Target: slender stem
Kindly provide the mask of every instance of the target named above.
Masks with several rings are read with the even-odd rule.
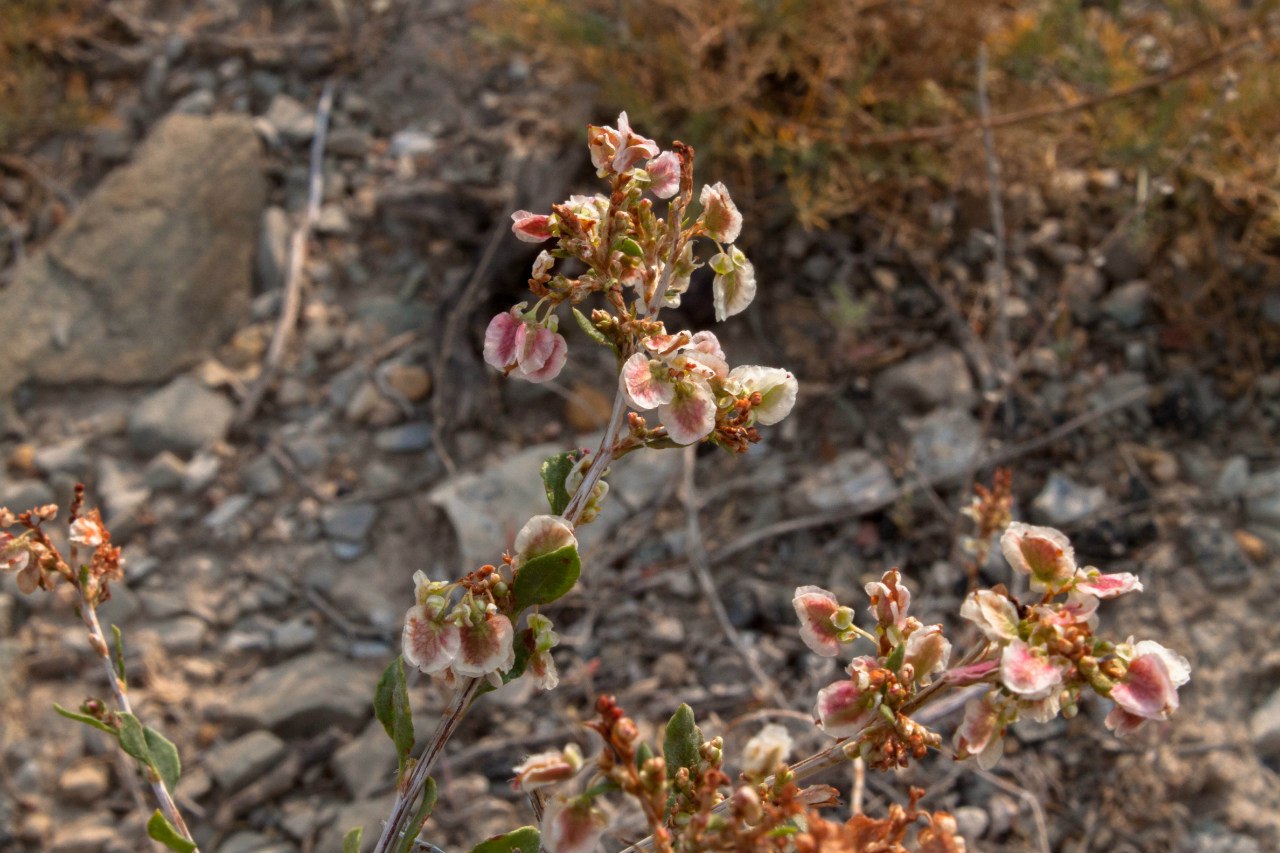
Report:
[[[85,595],[83,587],[77,584],[80,595],[80,610],[82,619],[90,635],[91,644],[101,659],[119,711],[123,713],[134,714],[123,680],[119,676],[111,659],[109,648],[96,613],[96,607]],[[154,770],[148,767],[145,774],[162,812],[176,830],[187,840],[195,841],[171,794]]]

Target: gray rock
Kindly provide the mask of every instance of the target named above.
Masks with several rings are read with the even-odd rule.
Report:
[[[317,734],[332,725],[353,731],[366,720],[372,712],[371,697],[377,674],[370,669],[328,652],[315,652],[256,672],[245,685],[235,691],[227,705],[225,717],[231,725],[244,729],[269,729],[283,737],[304,737]]]
[[[330,824],[320,835],[315,848],[318,851],[338,851],[342,849],[343,838],[352,828],[364,827],[360,849],[361,853],[370,853],[376,844],[382,823],[390,812],[393,801],[393,794],[385,794],[371,800],[363,800],[347,804],[338,809]]]
[[[249,303],[255,231],[265,193],[258,143],[246,118],[221,114],[213,117],[171,116],[161,121],[131,163],[110,173],[39,253],[19,268],[12,283],[0,293],[0,393],[3,397],[25,379],[54,384],[81,382],[149,383],[170,377],[202,358],[236,326]]]
[[[367,131],[353,127],[345,127],[332,129],[326,141],[327,150],[337,156],[357,158],[363,157],[369,150],[373,139]]]
[[[250,461],[241,471],[241,481],[245,488],[252,494],[264,497],[269,497],[278,494],[283,487],[283,478],[277,466],[269,455],[263,454]]]
[[[57,444],[38,449],[34,456],[34,463],[39,470],[47,475],[59,473],[69,474],[83,478],[89,469],[90,463],[84,439],[70,439]]]
[[[809,473],[791,488],[787,499],[799,510],[822,511],[848,508],[852,511],[872,509],[892,501],[897,492],[897,485],[885,462],[864,450],[854,449],[843,453],[830,462]]]
[[[1259,756],[1265,758],[1280,758],[1280,689],[1271,695],[1264,703],[1253,712],[1250,718],[1250,737]]]
[[[1249,462],[1244,456],[1236,455],[1227,460],[1224,464],[1214,486],[1216,492],[1222,497],[1230,499],[1238,498],[1243,494],[1249,483]]]
[[[1113,290],[1102,302],[1100,306],[1103,313],[1115,320],[1122,328],[1133,329],[1139,327],[1147,320],[1151,298],[1151,287],[1147,281],[1139,279],[1122,285]]]
[[[272,99],[264,118],[279,137],[289,143],[299,143],[309,141],[315,131],[315,113],[295,99],[285,94],[278,94]]]
[[[212,484],[216,478],[221,466],[221,458],[213,452],[202,451],[196,453],[186,466],[182,476],[182,490],[189,495],[196,494],[202,492]]]
[[[141,481],[139,475],[111,457],[104,457],[99,462],[97,472],[97,491],[103,504],[105,519],[117,541],[123,541],[129,534],[126,529],[131,530],[135,528],[144,505],[150,497],[150,491]]]
[[[102,824],[96,817],[61,825],[56,830],[48,848],[49,853],[100,853],[110,844],[116,840],[115,828]]]
[[[977,458],[980,450],[981,426],[965,409],[940,409],[907,425],[911,435],[911,452],[912,464],[920,476],[926,480],[945,479],[963,474]]]
[[[1234,535],[1214,519],[1197,520],[1187,531],[1188,543],[1194,561],[1209,586],[1217,591],[1244,587],[1254,574],[1254,567],[1245,555]]]
[[[1102,292],[1104,285],[1103,275],[1093,264],[1069,264],[1063,270],[1063,279],[1062,286],[1073,317],[1078,318],[1083,322],[1089,322],[1097,316],[1098,310],[1097,301]]]
[[[42,481],[33,479],[23,479],[9,480],[0,472],[0,507],[5,507],[16,513],[55,502],[54,491]]]
[[[209,389],[193,377],[181,376],[142,400],[130,415],[128,429],[131,444],[140,454],[151,455],[166,450],[182,453],[190,453],[204,446],[225,438],[234,416],[234,405],[223,395]]]
[[[240,830],[229,835],[216,849],[216,853],[292,853],[296,848],[292,844],[272,838],[262,833],[250,830]]]
[[[1250,479],[1244,491],[1246,512],[1251,522],[1275,526],[1280,526],[1280,468],[1254,474]]]
[[[960,806],[953,811],[959,833],[971,844],[976,843],[984,834],[990,824],[990,820],[985,810],[976,806]]]
[[[959,351],[946,347],[938,346],[891,367],[877,376],[873,386],[877,401],[904,409],[922,412],[941,406],[966,407],[973,403],[974,387],[965,359]]]
[[[1212,829],[1202,829],[1186,840],[1185,844],[1177,849],[1177,853],[1263,853],[1264,849],[1257,839],[1250,836],[1232,832],[1220,825]]]
[[[330,763],[353,799],[360,800],[391,789],[395,782],[396,760],[394,747],[381,723],[375,720],[368,724],[360,735],[345,744],[335,752]]]
[[[1050,525],[1064,525],[1086,517],[1099,510],[1105,505],[1107,498],[1105,490],[1100,487],[1084,487],[1062,474],[1055,471],[1050,477],[1041,491],[1033,501],[1032,508],[1039,520]]]
[[[351,232],[351,223],[343,207],[338,204],[327,204],[322,207],[314,228],[319,234],[336,235],[345,235]]]
[[[257,730],[244,735],[232,741],[217,745],[204,754],[204,766],[223,792],[234,791],[255,780],[285,757],[287,750],[286,744],[277,736],[267,731]]]
[[[148,488],[158,491],[165,491],[177,489],[182,485],[186,467],[186,463],[174,453],[166,450],[159,453],[148,463],[143,475],[143,482]]]
[[[254,500],[253,495],[239,494],[227,497],[205,516],[202,523],[210,529],[217,530],[224,529],[252,506]]]
[[[325,463],[328,457],[328,451],[323,440],[315,436],[306,434],[299,434],[288,437],[284,440],[284,446],[287,453],[300,468],[305,471],[315,470]]]
[[[198,89],[183,97],[175,103],[170,112],[175,114],[198,115],[208,115],[213,109],[216,103],[214,93],[207,89]]]
[[[272,206],[264,210],[258,242],[255,267],[261,287],[269,291],[282,288],[285,283],[291,227],[288,215],[282,207]]]
[[[375,435],[374,444],[380,450],[390,453],[415,453],[423,451],[432,445],[432,426],[429,422],[417,421],[403,424],[381,430]]]
[[[171,620],[149,624],[145,630],[153,635],[165,653],[181,655],[195,654],[202,649],[209,630],[205,622],[197,616],[180,616]]]
[[[317,630],[309,619],[299,616],[282,623],[271,630],[269,635],[271,648],[278,653],[291,655],[300,653],[313,647],[317,638]]]
[[[326,533],[330,538],[352,542],[363,541],[368,534],[378,514],[377,506],[371,503],[361,502],[326,505],[321,512],[321,520]]]

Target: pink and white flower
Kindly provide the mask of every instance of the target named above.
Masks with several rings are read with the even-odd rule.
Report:
[[[975,590],[966,597],[960,609],[960,616],[974,623],[985,637],[994,641],[1006,641],[1016,639],[1018,635],[1017,627],[1019,622],[1017,610],[1013,602],[1006,596],[992,590]]]
[[[649,175],[651,180],[650,191],[659,198],[668,199],[674,196],[679,190],[681,171],[681,163],[679,158],[674,152],[666,151],[649,161],[645,170]]]
[[[1126,572],[1110,574],[1101,574],[1096,569],[1081,571],[1074,588],[1100,599],[1108,599],[1133,591],[1139,592],[1143,590],[1143,586],[1140,580],[1134,575]]]
[[[668,435],[676,444],[689,445],[706,438],[714,429],[717,409],[714,396],[706,380],[696,375],[684,381],[676,383],[672,400],[658,407],[658,416]]]
[[[914,680],[918,683],[923,683],[934,673],[946,669],[949,662],[952,649],[951,643],[943,634],[941,624],[934,624],[917,629],[908,636],[905,646],[903,662],[912,666],[914,674]]]
[[[793,409],[798,393],[798,384],[793,374],[783,369],[748,365],[733,368],[727,378],[732,383],[736,383],[744,395],[760,394],[761,402],[751,409],[758,424],[773,425],[785,418]]]
[[[546,807],[541,825],[541,845],[550,853],[590,853],[595,850],[601,835],[607,826],[607,821],[603,813],[593,805],[589,798],[581,797],[570,799],[561,797],[553,799]]]
[[[560,640],[553,628],[551,620],[543,614],[535,613],[529,617],[528,626],[533,635],[533,650],[526,667],[538,689],[549,690],[553,689],[559,684],[558,671],[550,651]]]
[[[1011,566],[1016,570],[1029,576],[1032,589],[1058,591],[1065,587],[1076,575],[1077,567],[1073,550],[1067,537],[1056,529],[1029,525],[1019,522],[1012,522],[1004,532],[1000,541],[1002,552]]]
[[[91,548],[95,548],[110,540],[110,536],[102,522],[100,512],[95,509],[73,521],[70,526],[70,541],[74,544]]]
[[[427,674],[442,672],[453,663],[461,645],[461,636],[458,626],[446,618],[444,612],[448,602],[442,597],[435,597],[432,601],[415,605],[407,611],[402,634],[402,650],[405,661]]]
[[[515,563],[517,567],[534,558],[555,552],[569,546],[576,546],[577,542],[573,528],[562,516],[548,515],[539,515],[529,519],[517,534],[513,546],[515,553]]]
[[[651,358],[643,352],[634,353],[624,364],[619,379],[622,390],[631,406],[640,411],[658,410],[658,417],[671,439],[679,444],[686,445],[701,440],[711,433],[715,426],[716,402],[706,374],[715,375],[718,345],[713,335],[658,358]],[[646,339],[646,347],[661,347],[668,336],[656,336]]]
[[[902,628],[906,621],[911,599],[910,591],[901,581],[900,572],[895,568],[883,574],[881,581],[871,582],[865,585],[865,591],[871,602],[869,612],[880,626]]]
[[[720,322],[746,309],[753,300],[757,290],[757,284],[753,265],[738,248],[730,246],[727,251],[714,255],[708,263],[716,274],[713,280],[713,304],[716,320]]]
[[[583,767],[583,757],[579,748],[574,744],[569,744],[562,750],[555,750],[531,755],[513,769],[515,776],[511,784],[514,790],[525,792],[531,792],[572,778]]]
[[[700,195],[700,202],[703,208],[701,222],[707,234],[713,239],[722,244],[732,244],[740,235],[743,219],[724,184],[717,181],[717,184],[703,186]]]
[[[849,737],[857,734],[871,722],[881,698],[879,691],[872,690],[852,679],[832,683],[819,691],[814,711],[820,726],[827,734],[837,738]]]
[[[797,587],[793,599],[793,605],[800,623],[800,635],[805,644],[815,653],[824,657],[835,657],[839,652],[844,630],[852,621],[852,609],[841,606],[833,593],[813,585]],[[839,622],[845,623],[842,627]]]
[[[1047,656],[1018,639],[1014,639],[1003,648],[1000,665],[1001,682],[1008,691],[1026,700],[1043,699],[1060,686],[1063,679],[1063,667]]]
[[[1186,659],[1154,641],[1142,641],[1132,646],[1132,656],[1125,677],[1111,690],[1110,697],[1117,703],[1105,720],[1105,724],[1119,736],[1124,736],[1140,728],[1149,720],[1167,720],[1180,704],[1177,689],[1190,680],[1190,665]]]
[[[545,241],[555,236],[552,226],[551,216],[532,213],[523,209],[510,214],[513,221],[512,230],[516,237],[524,242],[536,243]]]
[[[778,724],[768,724],[749,740],[744,748],[742,758],[742,773],[748,776],[763,777],[775,771],[779,765],[785,762],[792,748],[792,740],[786,728]]]
[[[634,132],[630,126],[625,110],[618,117],[617,128],[594,126],[588,126],[588,144],[593,164],[597,169],[597,174],[602,177],[611,174],[621,174],[633,168],[638,162],[659,156],[659,148],[655,142]]]
[[[486,363],[498,370],[534,383],[546,382],[556,377],[564,366],[567,356],[567,345],[563,337],[547,326],[531,320],[521,313],[524,303],[520,303],[509,311],[496,315],[490,322],[486,330],[484,344],[484,356]]]
[[[975,756],[980,767],[988,770],[997,763],[1003,752],[1003,738],[1004,724],[1001,710],[992,691],[979,698],[966,703],[963,719],[955,734],[954,743],[957,760]]]
[[[514,664],[514,630],[509,618],[498,611],[493,604],[467,603],[466,599],[453,613],[457,621],[460,640],[457,655],[452,664],[454,674],[464,677],[485,677],[496,686],[502,685],[499,673],[509,671]]]

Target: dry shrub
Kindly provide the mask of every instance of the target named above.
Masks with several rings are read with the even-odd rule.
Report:
[[[86,17],[93,14],[91,0],[6,0],[0,7],[0,150],[24,148],[51,134],[79,127],[89,120],[89,102],[86,78],[68,59],[66,47],[87,33]]]

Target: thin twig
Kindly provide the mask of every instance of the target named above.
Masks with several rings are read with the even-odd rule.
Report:
[[[325,84],[318,106],[310,156],[308,201],[305,217],[292,233],[282,307],[260,374],[241,403],[235,421],[236,429],[243,428],[254,416],[269,385],[274,381],[280,370],[285,351],[289,343],[300,312],[303,274],[310,234],[319,218],[323,191],[324,150],[336,85],[331,79]]]
[[[700,526],[697,495],[695,484],[696,456],[696,445],[689,445],[682,453],[682,482],[680,491],[686,519],[686,558],[702,591],[704,599],[710,607],[725,637],[743,660],[764,696],[775,695],[778,689],[776,684],[763,670],[753,650],[744,640],[731,621],[710,572]]]

